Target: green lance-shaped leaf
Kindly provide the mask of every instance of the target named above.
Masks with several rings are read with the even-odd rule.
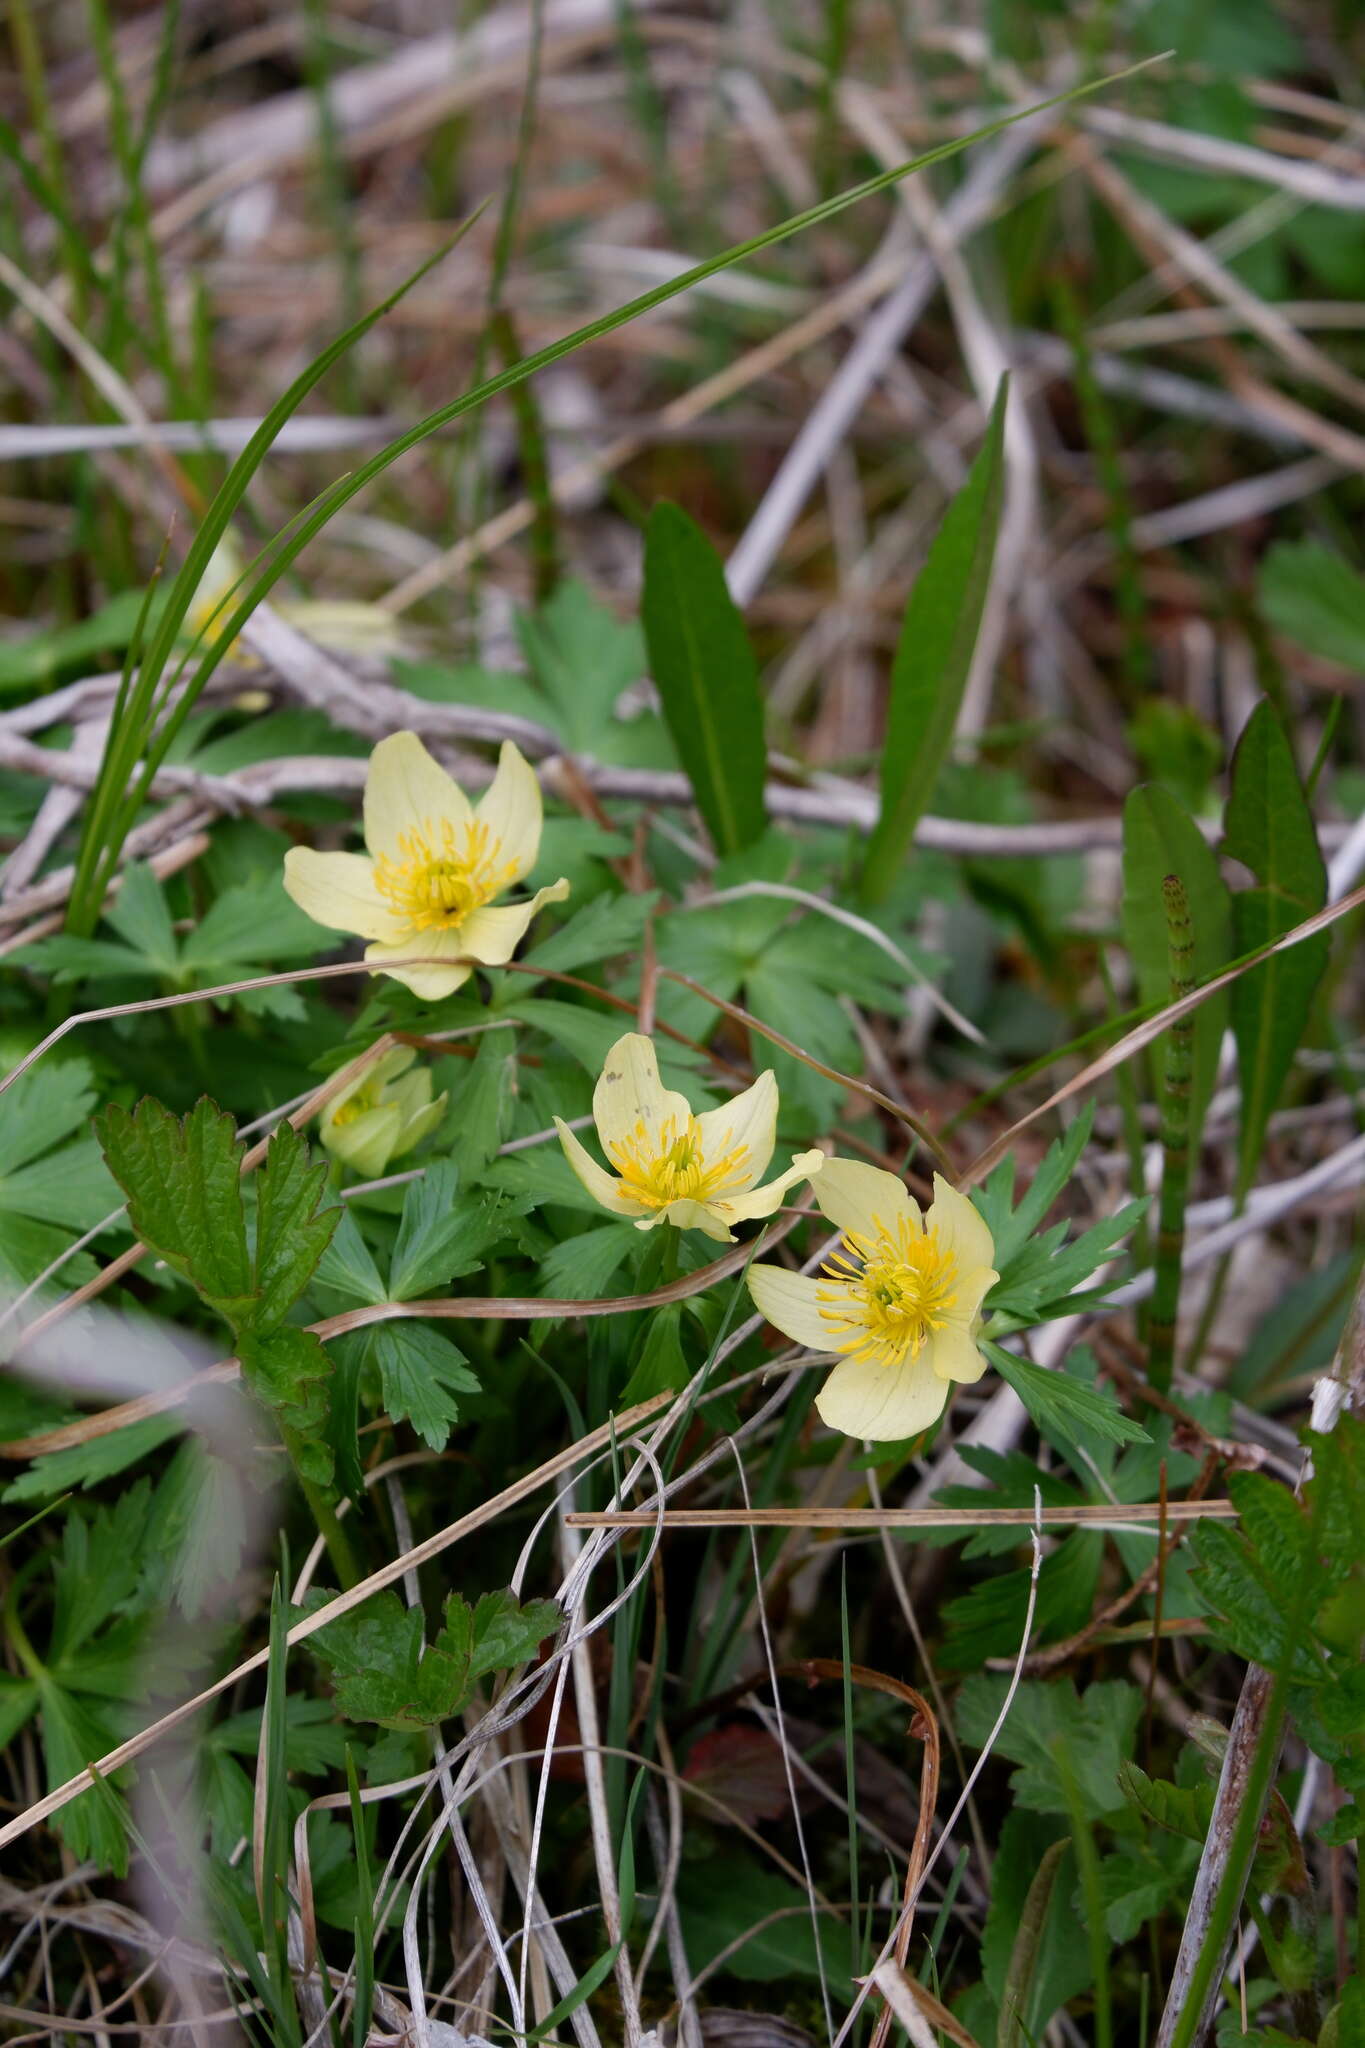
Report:
[[[1250,869],[1259,884],[1233,898],[1234,939],[1239,955],[1274,940],[1326,904],[1327,877],[1314,826],[1287,737],[1271,703],[1263,699],[1248,721],[1234,752],[1223,851]],[[1237,1193],[1244,1194],[1254,1176],[1268,1122],[1278,1102],[1309,1017],[1313,997],[1329,956],[1330,940],[1324,932],[1268,960],[1233,983],[1230,1006],[1242,1097]]]
[[[1068,1837],[1053,1842],[1043,1856],[1028,1892],[1006,1972],[997,2029],[997,2048],[1023,2048],[1033,2037],[1028,2025],[1033,1985],[1042,1943],[1043,1933],[1062,1856],[1071,1845]]]
[[[1234,958],[1231,902],[1216,856],[1193,820],[1169,792],[1157,785],[1143,785],[1129,794],[1123,817],[1123,929],[1142,1004],[1160,1007],[1170,1000],[1169,934],[1163,886],[1168,875],[1176,877],[1184,891],[1193,947],[1190,969],[1193,981],[1207,981]],[[1229,1008],[1226,993],[1207,999],[1193,1015],[1189,1112],[1189,1142],[1196,1147],[1215,1084],[1221,1045],[1228,1024]]]
[[[881,758],[881,812],[870,840],[861,885],[865,902],[884,901],[908,852],[917,823],[925,811],[953,737],[988,591],[1004,488],[1004,426],[1009,380],[1002,379],[984,440],[963,487],[946,514],[909,599],[893,665],[885,747]]]
[[[655,505],[647,525],[641,617],[653,679],[659,692],[663,713],[714,846],[721,855],[738,852],[761,836],[767,824],[763,793],[766,764],[763,713],[755,658],[741,616],[729,593],[720,559],[695,523],[677,506],[665,500]]]
[[[1190,1102],[1193,1067],[1194,1015],[1179,1017],[1165,1036],[1165,1060],[1161,1094],[1162,1177],[1153,1292],[1148,1328],[1149,1377],[1159,1391],[1169,1390],[1173,1373],[1175,1333],[1181,1285],[1185,1219],[1190,1173]],[[1175,1004],[1189,994],[1194,982],[1195,948],[1187,895],[1178,875],[1167,875],[1162,886],[1168,936],[1169,999]]]

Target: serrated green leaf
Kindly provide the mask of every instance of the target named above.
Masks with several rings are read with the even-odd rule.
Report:
[[[181,951],[181,966],[213,979],[232,979],[228,970],[310,957],[326,944],[318,926],[287,897],[278,871],[257,876],[222,891],[185,939]]]
[[[1125,1796],[1118,1777],[1133,1745],[1144,1699],[1139,1689],[1123,1680],[1099,1681],[1080,1693],[1070,1680],[1027,1681],[1019,1686],[996,1744],[996,1753],[1019,1766],[1010,1782],[1017,1806],[1065,1818],[1069,1812],[1060,1759],[1064,1760],[1087,1818],[1099,1821],[1122,1807]],[[963,1740],[979,1748],[985,1744],[1010,1684],[1005,1674],[983,1673],[966,1679],[959,1693],[955,1718]]]
[[[523,966],[566,972],[606,962],[617,955],[634,951],[640,944],[649,913],[659,900],[658,892],[613,894],[604,891],[580,908],[560,928],[521,957]]]
[[[183,1430],[184,1420],[172,1414],[150,1417],[102,1437],[41,1456],[6,1487],[2,1498],[7,1502],[48,1499],[75,1489],[89,1488],[124,1471]]]
[[[384,1407],[393,1421],[407,1420],[433,1450],[443,1450],[459,1413],[456,1394],[478,1391],[480,1382],[468,1367],[465,1355],[452,1340],[418,1321],[401,1321],[378,1325],[370,1334],[370,1354],[380,1374]]]
[[[1231,900],[1214,851],[1175,797],[1159,785],[1149,784],[1131,791],[1123,812],[1123,929],[1142,1004],[1165,1006],[1171,999],[1168,924],[1162,882],[1175,875],[1184,887],[1192,938],[1194,979],[1203,981],[1217,974],[1234,955]],[[1216,1081],[1221,1047],[1228,1020],[1228,997],[1223,992],[1206,1000],[1194,1014],[1189,1140],[1195,1149]]]
[[[1071,1438],[1080,1430],[1117,1443],[1150,1441],[1145,1430],[1120,1410],[1112,1395],[1105,1394],[1062,1372],[1044,1369],[1004,1349],[987,1337],[979,1340],[1003,1378],[1011,1385],[1039,1428]]]
[[[87,1123],[95,1102],[91,1069],[85,1061],[51,1061],[32,1066],[7,1088],[0,1100],[0,1190],[10,1175],[37,1158]]]
[[[152,1098],[146,1096],[132,1113],[110,1103],[95,1121],[105,1160],[128,1200],[130,1220],[136,1233],[231,1322],[250,1311],[255,1293],[247,1244],[240,1181],[241,1146],[231,1118],[204,1096],[183,1123]]]
[[[887,897],[910,849],[916,825],[927,807],[954,733],[988,591],[1004,488],[1004,428],[1009,379],[1001,381],[983,442],[961,491],[949,507],[910,595],[894,659],[886,735],[881,755],[881,800],[878,820],[869,841],[861,883],[864,900],[876,904]]]
[[[742,618],[727,589],[722,563],[700,529],[679,507],[665,500],[655,504],[647,524],[641,616],[652,676],[659,693],[663,714],[711,839],[719,854],[734,853],[761,837],[767,823],[764,799],[766,752],[757,666]]]
[[[388,1298],[386,1284],[349,1205],[342,1205],[339,1221],[313,1275],[312,1294],[346,1306],[355,1304],[374,1305]]]
[[[424,1655],[421,1611],[404,1609],[396,1594],[384,1591],[317,1633],[312,1639],[316,1651],[331,1665],[338,1707],[349,1719],[374,1721],[400,1731],[433,1726],[459,1712],[481,1677],[530,1659],[563,1617],[554,1602],[536,1601],[521,1609],[511,1593],[485,1594],[473,1610],[457,1593],[446,1600],[444,1625]]]
[[[264,1162],[256,1178],[256,1231],[254,1274],[257,1299],[250,1315],[254,1326],[280,1322],[306,1286],[333,1235],[342,1214],[338,1205],[318,1210],[326,1190],[327,1170],[325,1163],[310,1167],[307,1143],[286,1119],[277,1126],[271,1137]]]
[[[163,886],[146,864],[134,861],[127,865],[117,894],[105,913],[105,920],[149,972],[163,979],[174,979],[179,965],[180,951]]]
[[[1003,1159],[982,1188],[973,1193],[973,1202],[991,1229],[996,1267],[1003,1277],[1011,1261],[1038,1229],[1061,1191],[1069,1184],[1093,1128],[1094,1104],[1088,1102],[1059,1139],[1054,1141],[1035,1171],[1027,1192],[1016,1207],[1012,1205],[1016,1170],[1013,1154]]]
[[[61,1785],[117,1746],[124,1731],[114,1720],[46,1677],[39,1682],[43,1743],[49,1791]],[[126,1806],[120,1797],[101,1797],[99,1787],[78,1795],[55,1816],[54,1825],[72,1854],[79,1860],[90,1860],[120,1878],[127,1875],[130,1853]],[[109,1781],[114,1786],[128,1783],[132,1773],[125,1769]]]
[[[459,1174],[453,1162],[444,1160],[431,1163],[423,1177],[407,1185],[398,1237],[390,1264],[388,1299],[399,1301],[419,1299],[446,1288],[452,1280],[484,1267],[490,1248],[506,1236],[511,1219],[504,1203],[481,1192],[459,1193]]]

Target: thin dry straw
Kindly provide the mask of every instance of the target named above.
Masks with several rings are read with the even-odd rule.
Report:
[[[851,1508],[667,1509],[663,1517],[663,1528],[801,1528],[838,1533],[888,1529],[974,1529],[987,1526],[1056,1527],[1086,1526],[1120,1530],[1133,1523],[1194,1521],[1202,1517],[1235,1518],[1237,1511],[1231,1500],[1217,1499],[1200,1501],[1122,1504],[1119,1508],[1103,1503],[1042,1507],[1041,1517],[1029,1508],[918,1509],[914,1508],[855,1509]],[[570,1527],[655,1528],[657,1515],[649,1509],[630,1511],[577,1511],[565,1516]]]

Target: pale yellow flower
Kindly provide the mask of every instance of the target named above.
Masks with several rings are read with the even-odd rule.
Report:
[[[567,1159],[588,1193],[606,1209],[647,1231],[662,1222],[701,1230],[714,1239],[733,1242],[732,1223],[771,1216],[791,1184],[819,1173],[826,1160],[818,1149],[793,1156],[792,1165],[764,1187],[757,1186],[775,1147],[778,1091],[770,1069],[723,1107],[694,1115],[685,1097],[662,1086],[652,1040],[629,1032],[611,1048],[594,1092],[593,1107],[598,1136],[615,1175],[598,1165],[561,1118],[554,1119]]]
[[[530,871],[538,852],[542,826],[541,794],[535,775],[515,745],[504,741],[495,780],[475,806],[411,731],[382,739],[371,754],[364,798],[365,855],[291,848],[285,858],[284,885],[295,902],[319,924],[368,938],[365,960],[377,971],[387,972],[427,1000],[445,998],[470,977],[471,962],[498,967],[509,960],[541,904],[566,898],[570,885],[562,878],[530,898],[493,908],[493,901]],[[395,965],[418,957],[423,965]]]
[[[750,1293],[761,1313],[785,1335],[817,1352],[843,1354],[817,1398],[816,1407],[825,1423],[856,1438],[884,1441],[906,1439],[929,1427],[943,1411],[951,1382],[975,1382],[987,1365],[976,1341],[984,1298],[997,1280],[991,1232],[970,1201],[936,1174],[933,1203],[925,1216],[895,1175],[862,1163],[832,1158],[813,1185],[817,1205],[843,1233],[843,1243],[818,1277],[800,1275],[772,1265],[755,1265],[747,1276]]]
[[[380,1177],[392,1161],[410,1151],[440,1125],[448,1098],[445,1092],[433,1099],[431,1073],[424,1067],[411,1071],[417,1054],[411,1047],[397,1046],[382,1056],[368,1071],[356,1077],[322,1113],[317,1134],[327,1150],[365,1179]]]

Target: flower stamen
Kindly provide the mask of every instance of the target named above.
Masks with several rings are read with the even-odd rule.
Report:
[[[425,818],[419,826],[398,836],[398,860],[382,854],[375,860],[374,881],[376,890],[415,931],[455,928],[517,878],[516,864],[502,859],[502,846],[485,823],[473,818],[459,828],[447,818],[436,828]]]
[[[956,1261],[935,1230],[920,1230],[917,1217],[901,1216],[890,1228],[875,1216],[873,1234],[846,1232],[840,1248],[823,1267],[824,1276],[839,1285],[818,1290],[819,1313],[831,1332],[831,1349],[865,1360],[895,1365],[919,1355],[933,1333],[947,1326],[955,1308],[958,1278]]]
[[[652,1135],[642,1118],[627,1137],[604,1147],[620,1175],[622,1192],[650,1210],[660,1210],[679,1200],[714,1201],[727,1189],[744,1182],[749,1155],[747,1146],[733,1146],[708,1161],[705,1155],[700,1121],[690,1114],[681,1122],[671,1117]]]

